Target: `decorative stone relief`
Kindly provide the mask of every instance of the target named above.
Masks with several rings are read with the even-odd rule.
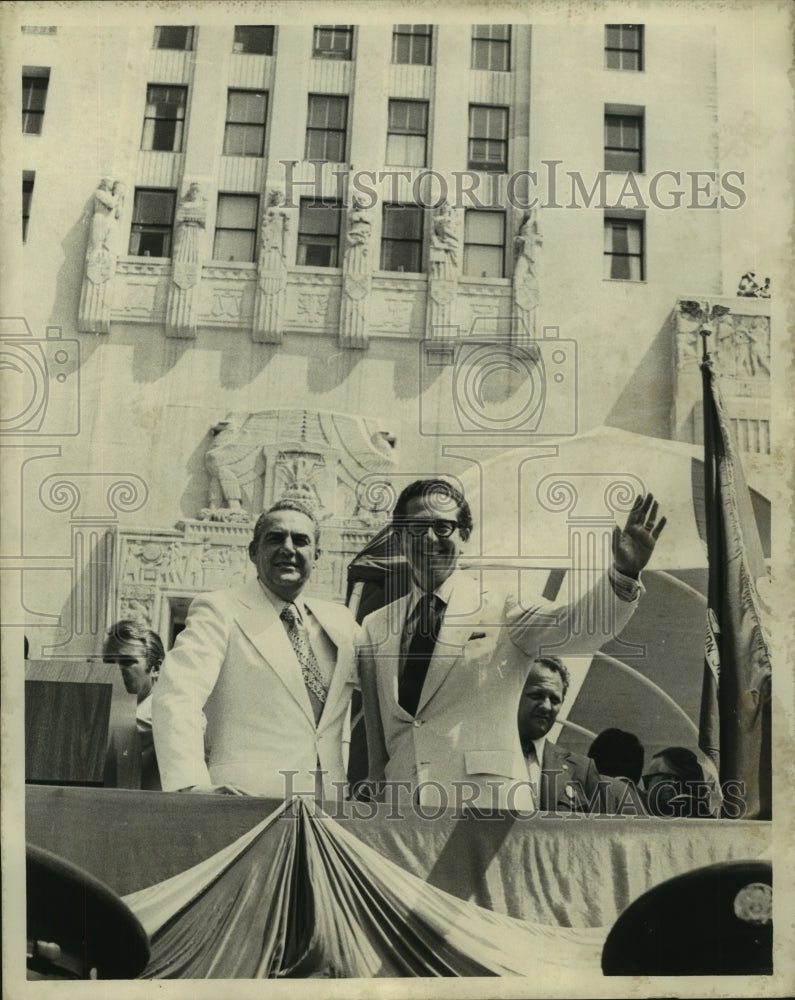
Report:
[[[346,235],[346,252],[343,260],[342,291],[339,337],[340,346],[347,348],[363,349],[368,347],[368,320],[373,264],[370,249],[372,230],[371,211],[365,207],[366,202],[363,197],[354,195]]]
[[[84,273],[78,310],[78,329],[82,332],[108,334],[110,327],[110,313],[112,307],[116,264],[118,256],[119,222],[124,202],[125,186],[119,179],[112,183],[109,178],[102,178],[94,194]]]
[[[444,339],[448,329],[454,325],[455,302],[458,290],[460,227],[459,215],[446,200],[436,211],[433,222],[429,255],[429,272],[426,326],[426,339]]]
[[[730,299],[731,306],[690,300],[680,300],[674,313],[675,386],[673,420],[673,436],[679,439],[699,443],[703,440],[700,365],[704,347],[700,333],[702,329],[708,330],[707,349],[720,379],[721,392],[737,433],[739,450],[769,453],[770,429],[770,304],[757,296],[748,296],[742,305]],[[742,312],[729,311],[734,307]]]
[[[514,241],[515,261],[513,278],[512,343],[521,344],[536,339],[539,296],[538,270],[543,239],[540,233],[537,210],[533,209],[525,212],[524,217]]]
[[[281,190],[272,188],[269,192],[260,232],[260,248],[257,289],[255,295],[254,321],[252,331],[252,340],[261,343],[282,343],[286,301],[287,278],[286,245],[290,217],[284,207],[284,196]]]
[[[168,337],[192,339],[196,337],[198,309],[198,295],[204,249],[204,232],[206,224],[207,200],[202,194],[201,185],[193,181],[180,201],[176,214],[174,246],[172,256],[172,273],[166,312],[165,332]]]

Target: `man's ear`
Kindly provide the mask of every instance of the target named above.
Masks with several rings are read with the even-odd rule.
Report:
[[[317,560],[321,555],[322,554],[322,550],[320,546],[316,544],[315,549],[315,560]]]
[[[254,563],[256,562],[256,552],[253,540],[252,542],[249,543],[248,552],[250,560]]]
[[[462,542],[467,543],[471,535],[471,529],[463,527],[464,528],[459,528],[459,535]]]

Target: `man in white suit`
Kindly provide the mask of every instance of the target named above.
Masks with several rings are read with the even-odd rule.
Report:
[[[542,600],[522,608],[507,583],[497,583],[490,574],[470,576],[457,566],[459,555],[472,530],[472,516],[466,498],[452,484],[438,480],[420,480],[405,488],[394,507],[393,522],[414,578],[410,593],[365,618],[359,666],[367,735],[370,781],[395,801],[412,802],[423,807],[535,808],[516,724],[518,702],[532,662],[544,648],[562,655],[592,653],[612,635],[619,633],[634,612],[641,586],[638,577],[649,558],[666,519],[656,522],[658,506],[651,495],[638,498],[623,531],[616,527],[613,542],[614,560],[608,572],[575,601],[553,604]],[[609,628],[595,634],[586,624],[608,622]]]
[[[191,604],[186,626],[164,661],[154,698],[153,721],[155,744],[164,790],[213,791],[283,798],[297,792],[333,800],[347,795],[342,736],[356,679],[354,647],[359,627],[346,607],[302,595],[320,551],[318,528],[312,512],[297,501],[283,500],[259,517],[248,552],[257,569],[258,579],[226,590],[200,595]],[[205,761],[205,719],[208,753]]]

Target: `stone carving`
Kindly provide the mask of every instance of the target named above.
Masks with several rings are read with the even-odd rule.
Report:
[[[513,280],[513,307],[512,342],[517,344],[536,339],[537,325],[537,312],[539,301],[539,290],[538,275],[540,252],[543,242],[539,229],[538,212],[534,209],[525,212],[524,217],[514,241],[515,261]]]
[[[427,339],[443,339],[454,324],[455,301],[458,289],[459,247],[459,218],[449,202],[445,201],[437,208],[433,221],[429,257],[429,271],[426,334]]]
[[[255,295],[254,324],[252,330],[252,340],[261,343],[282,343],[283,337],[287,280],[286,245],[289,228],[289,216],[284,207],[284,195],[280,189],[269,190],[260,233],[260,251],[258,267],[258,283]]]
[[[350,213],[346,237],[347,247],[343,262],[342,293],[339,338],[340,347],[363,349],[368,346],[368,317],[373,265],[370,249],[372,230],[371,212],[366,206],[367,202],[363,197],[354,195]]]
[[[102,178],[93,196],[92,211],[85,262],[85,271],[78,310],[78,328],[81,332],[109,333],[115,271],[118,254],[118,222],[124,205],[125,185],[120,181],[111,182],[109,178]]]
[[[302,501],[310,506],[319,520],[329,515],[318,488],[318,482],[326,465],[323,454],[301,451],[283,451],[278,453],[275,464],[276,480],[276,491],[280,498]]]
[[[748,270],[741,278],[738,286],[737,297],[746,297],[771,298],[771,279],[767,276],[761,286],[756,280],[756,273],[752,270]]]
[[[192,182],[181,200],[176,213],[174,246],[172,256],[172,279],[169,291],[166,313],[166,336],[191,339],[196,337],[198,305],[198,292],[203,256],[203,237],[206,224],[207,200],[202,194],[201,185],[197,182]]]
[[[210,506],[201,512],[200,519],[228,521],[249,520],[249,513],[243,509],[243,490],[251,485],[262,472],[257,461],[260,445],[256,437],[244,430],[241,414],[232,413],[210,429],[216,439],[205,455],[205,464],[211,477],[210,488]]]

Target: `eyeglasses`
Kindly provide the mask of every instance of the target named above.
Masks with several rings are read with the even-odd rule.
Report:
[[[405,530],[414,538],[419,538],[427,534],[428,528],[432,529],[437,538],[445,538],[450,537],[459,526],[457,521],[442,519],[423,519],[418,518],[401,520],[396,522],[398,527]]]

